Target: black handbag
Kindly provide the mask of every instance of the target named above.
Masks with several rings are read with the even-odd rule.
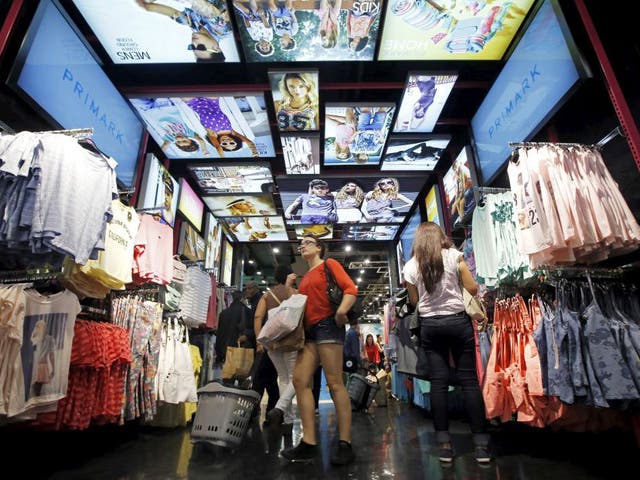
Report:
[[[327,287],[327,294],[330,303],[334,310],[337,310],[342,301],[343,293],[339,286],[331,269],[325,260],[324,265]],[[361,316],[361,313],[355,303],[348,312],[347,315],[350,324]]]

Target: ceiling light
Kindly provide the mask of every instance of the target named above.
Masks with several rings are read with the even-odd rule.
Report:
[[[254,264],[254,260],[253,259],[249,259],[251,260],[248,260],[249,265],[250,264]]]
[[[358,277],[357,280],[359,282],[363,281],[362,280],[362,277]]]
[[[348,252],[352,250],[352,249],[351,245],[347,244],[344,248],[344,250]]]
[[[266,284],[266,281],[264,280],[261,281],[262,284]]]
[[[364,263],[367,264],[371,261],[367,258],[368,259],[365,259]]]
[[[365,272],[364,268],[363,270],[362,268],[360,271],[361,274],[364,274]]]
[[[361,282],[361,278],[357,278],[356,281],[356,283],[360,283]]]
[[[262,272],[261,271],[257,271],[256,274],[258,275],[262,275]]]
[[[278,247],[273,247],[272,251],[275,253],[279,253],[280,251]]]

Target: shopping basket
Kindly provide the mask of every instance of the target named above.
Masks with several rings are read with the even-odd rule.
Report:
[[[233,447],[240,444],[247,430],[255,406],[259,401],[260,397],[257,392],[250,390],[244,390],[226,387],[219,383],[212,382],[198,390],[199,400],[190,438],[193,443],[204,442],[225,447]]]
[[[368,409],[377,393],[380,388],[380,386],[377,380],[374,382],[359,374],[353,373],[350,377],[348,389],[348,393],[352,404],[353,409],[358,410]]]

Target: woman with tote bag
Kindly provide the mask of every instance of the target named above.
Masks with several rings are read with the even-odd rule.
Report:
[[[312,379],[318,365],[322,365],[336,411],[339,434],[338,446],[329,459],[332,464],[342,465],[350,463],[354,460],[355,456],[351,446],[351,403],[343,381],[343,346],[345,339],[345,325],[348,321],[347,314],[356,301],[357,287],[339,263],[332,259],[323,260],[326,245],[320,239],[308,234],[301,240],[299,250],[309,267],[299,286],[299,293],[307,295],[304,323],[305,323],[305,345],[298,356],[294,373],[294,383],[303,431],[302,438],[297,446],[282,451],[281,455],[289,461],[309,461],[318,456],[320,450],[317,444],[315,421],[315,408],[312,390]],[[328,284],[325,266],[330,270],[343,295],[339,305],[335,308],[331,303],[328,293]]]
[[[277,372],[279,391],[279,398],[274,408],[267,412],[265,424],[276,427],[282,425],[282,432],[286,435],[291,435],[294,418],[292,402],[295,391],[292,381],[295,364],[298,353],[296,350],[290,351],[279,349],[267,349],[268,354]],[[268,315],[269,310],[273,309],[297,292],[293,287],[296,277],[289,265],[277,265],[274,271],[274,277],[278,283],[261,297],[257,305],[254,320],[254,328],[257,339],[260,335],[260,331],[263,326],[263,321]],[[257,350],[261,351],[264,347],[258,343]]]

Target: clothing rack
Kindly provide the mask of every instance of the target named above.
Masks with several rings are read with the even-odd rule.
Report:
[[[8,125],[7,124],[0,120],[0,134],[15,134],[16,132]]]
[[[513,148],[517,148],[522,147],[526,148],[529,147],[551,146],[574,147],[588,147],[588,145],[577,143],[571,143],[549,142],[508,142],[508,145]]]
[[[593,145],[594,148],[601,148],[610,141],[616,137],[619,136],[625,137],[624,133],[622,131],[620,126],[618,126],[615,128],[606,135],[603,138]]]
[[[54,279],[58,277],[62,273],[62,269],[57,271],[46,268],[37,268],[33,269],[14,271],[6,271],[0,273],[0,283],[19,283],[36,281]]]
[[[614,268],[569,266],[549,266],[547,267],[541,267],[537,269],[542,275],[557,278],[568,278],[583,277],[620,279],[625,273],[625,269],[621,267]]]
[[[473,190],[479,193],[502,193],[509,192],[512,190],[509,188],[495,187],[475,186],[474,185]]]
[[[617,126],[596,143],[589,145],[578,143],[543,142],[508,142],[508,145],[513,148],[524,147],[528,147],[549,146],[547,145],[556,146],[568,147],[591,148],[600,149],[611,140],[618,136],[626,137],[619,126]]]
[[[89,138],[93,137],[94,129],[92,128],[83,128],[81,129],[72,129],[58,130],[37,132],[35,133],[40,133],[61,134],[71,136],[78,139]]]

